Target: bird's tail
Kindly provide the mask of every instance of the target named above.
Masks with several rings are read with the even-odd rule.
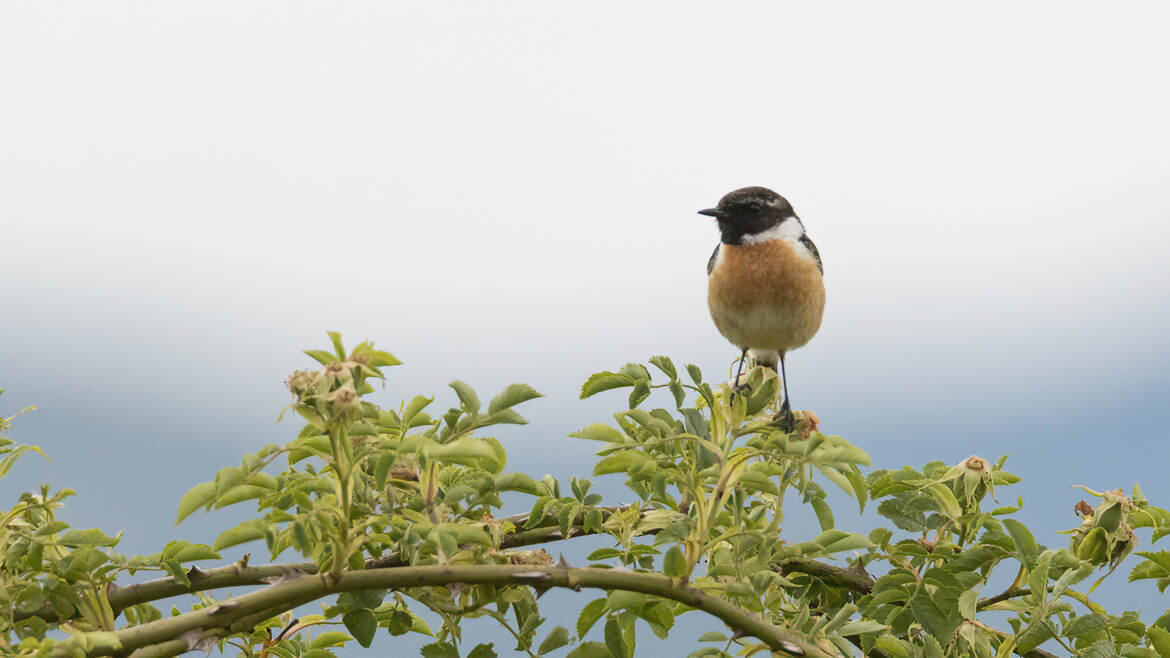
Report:
[[[778,372],[780,354],[778,350],[763,350],[751,349],[750,352],[756,364],[764,366]]]

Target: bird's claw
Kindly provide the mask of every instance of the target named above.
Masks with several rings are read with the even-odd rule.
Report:
[[[733,404],[737,395],[747,398],[752,393],[752,386],[747,382],[745,381],[741,383],[731,386],[731,393],[730,400]]]
[[[792,433],[796,427],[796,419],[787,401],[785,401],[780,410],[772,419],[772,424],[786,433]]]

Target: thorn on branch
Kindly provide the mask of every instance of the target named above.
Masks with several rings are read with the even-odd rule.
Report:
[[[239,607],[240,603],[237,601],[228,601],[217,604],[209,610],[208,614],[211,616],[215,616]]]

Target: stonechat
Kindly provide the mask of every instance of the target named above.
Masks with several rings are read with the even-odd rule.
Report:
[[[738,387],[744,361],[750,352],[757,364],[776,370],[778,364],[784,388],[784,398],[779,415],[791,430],[793,419],[784,369],[786,353],[808,343],[820,328],[825,301],[822,264],[818,251],[789,202],[777,193],[762,187],[747,187],[725,194],[716,207],[698,211],[717,220],[721,239],[708,263],[708,306],[713,320],[720,333],[742,351],[735,381]]]

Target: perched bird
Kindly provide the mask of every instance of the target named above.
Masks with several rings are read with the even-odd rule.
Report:
[[[742,351],[735,382],[738,386],[744,360],[750,352],[757,363],[776,370],[778,364],[784,387],[784,398],[780,414],[790,429],[793,421],[784,369],[786,352],[807,344],[820,328],[825,300],[822,263],[817,249],[788,201],[777,193],[762,187],[745,187],[723,196],[716,207],[698,212],[717,219],[721,239],[708,263],[708,305],[713,320],[720,333]]]

